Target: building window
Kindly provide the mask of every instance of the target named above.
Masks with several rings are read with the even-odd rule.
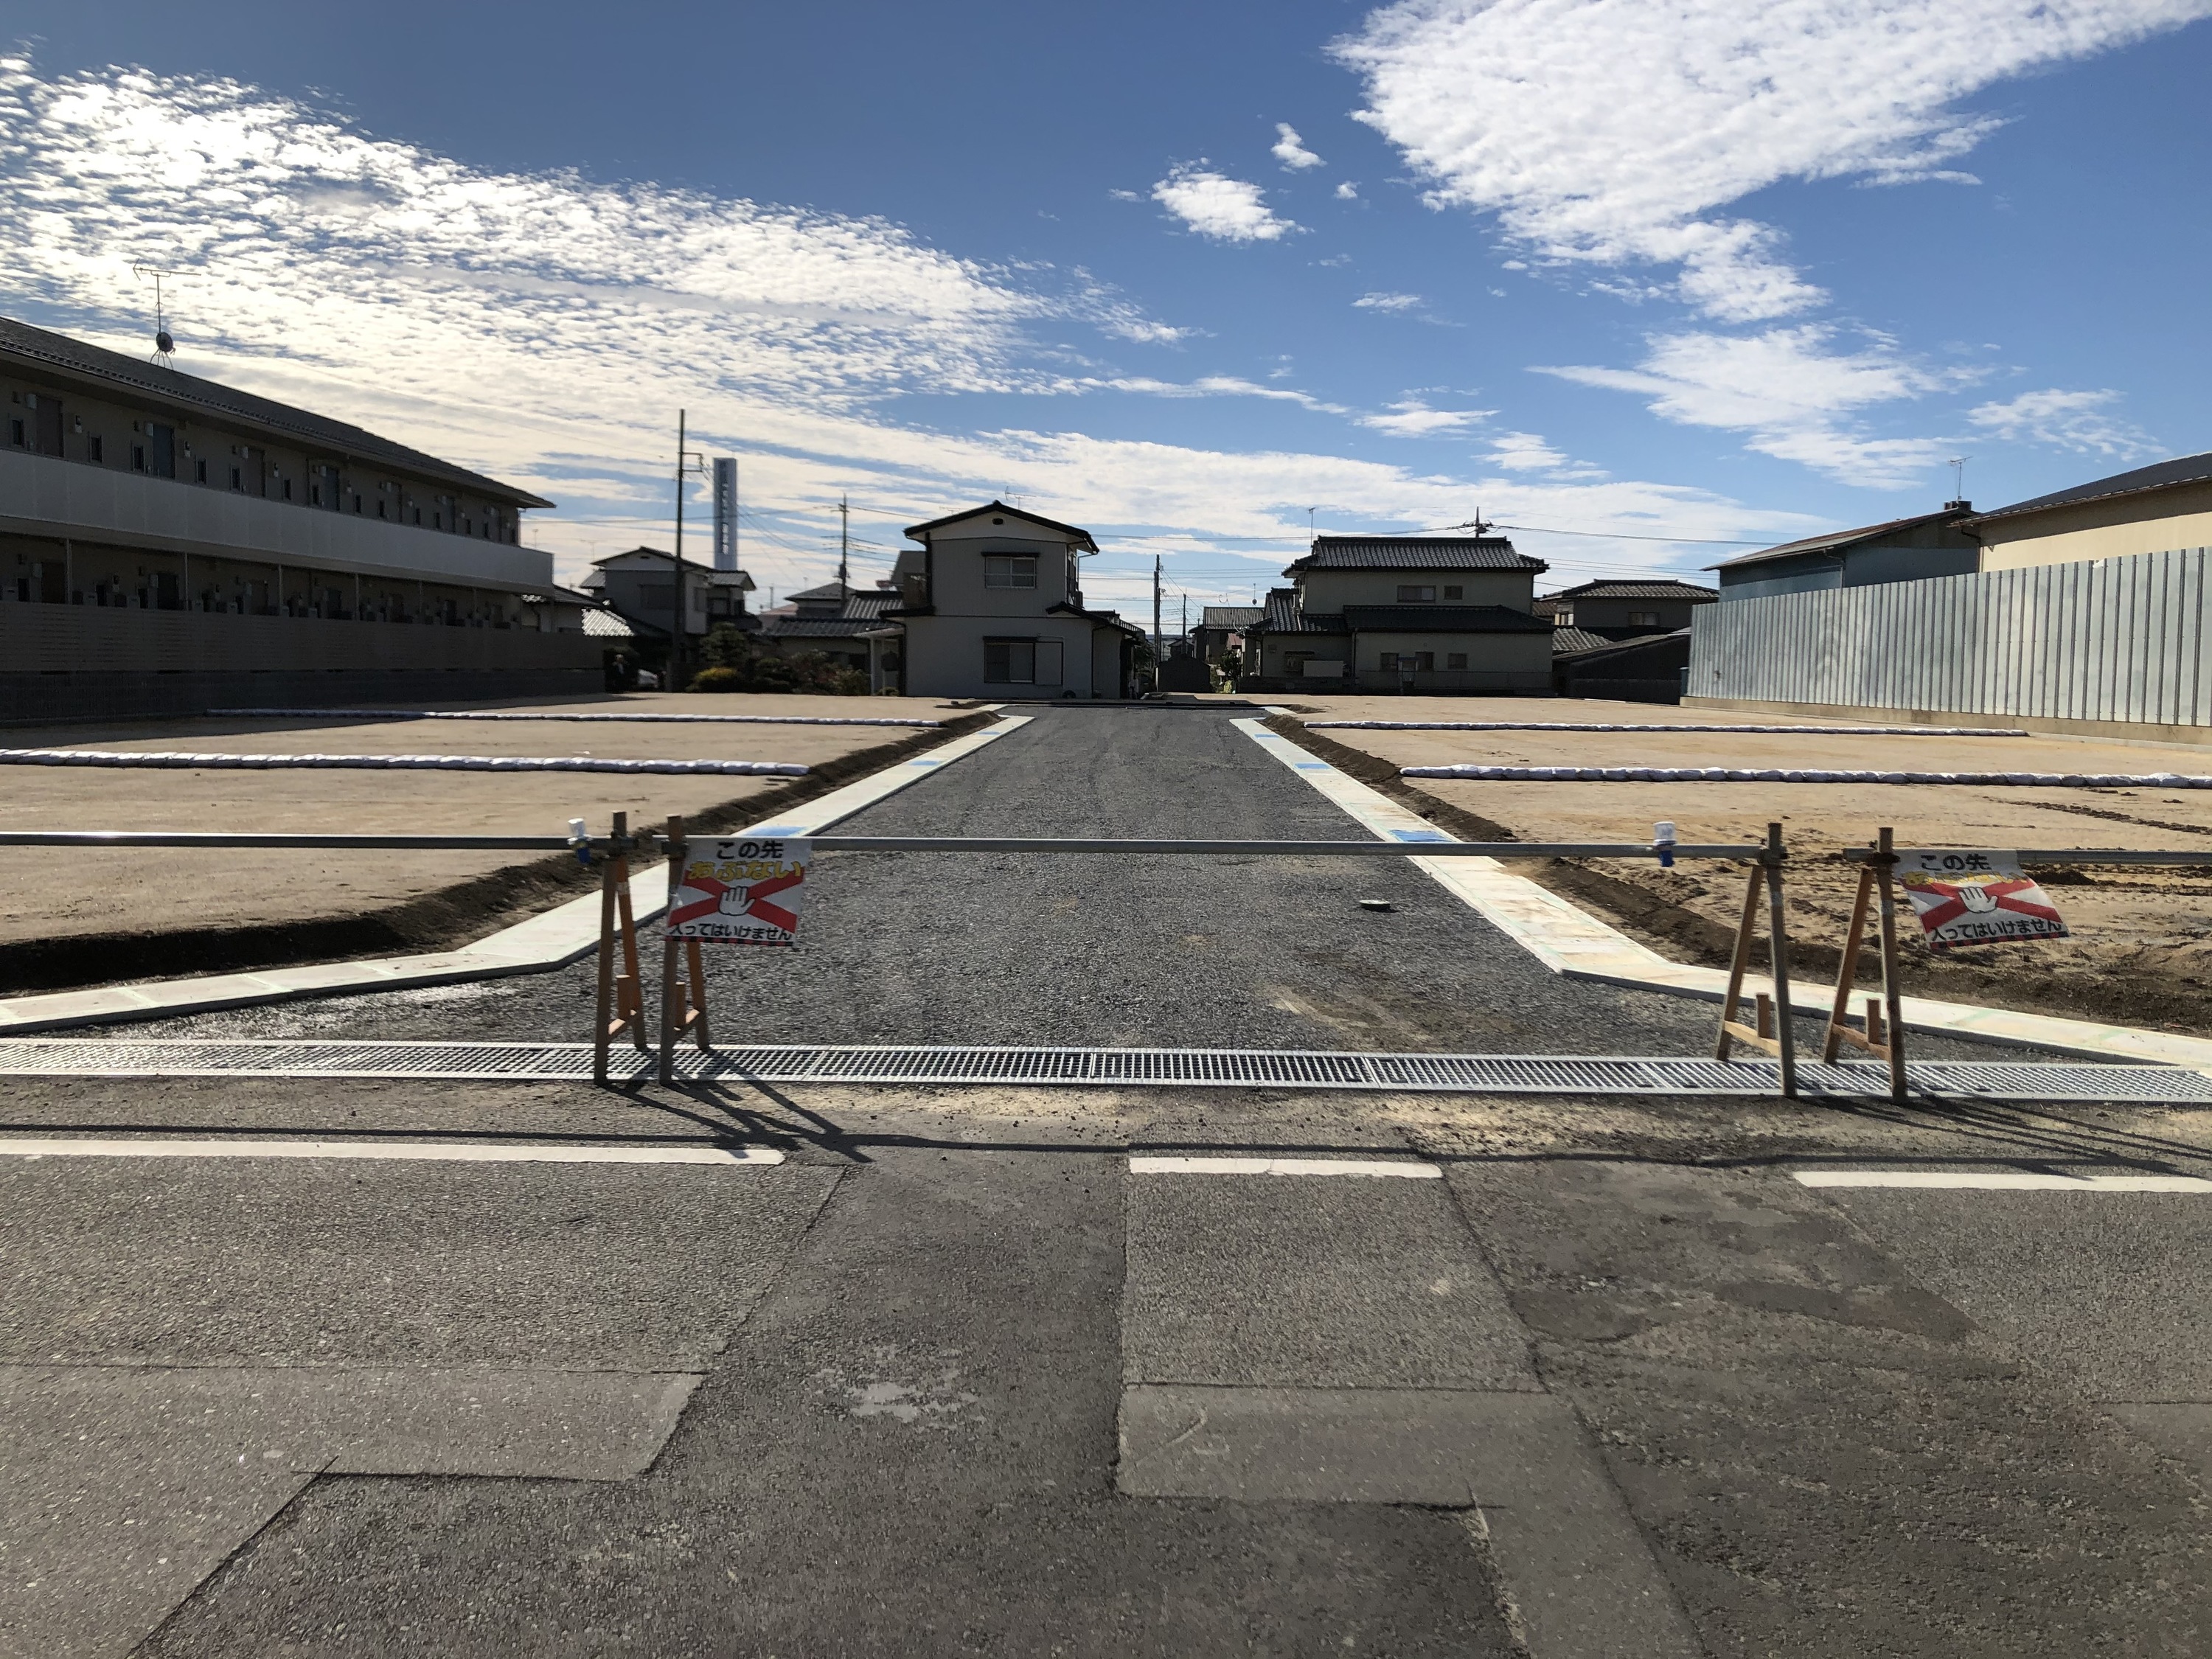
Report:
[[[1006,589],[1034,589],[1036,586],[1036,559],[1033,556],[986,556],[983,560],[986,588]]]
[[[1394,652],[1380,653],[1378,659],[1378,668],[1382,671],[1395,670],[1399,665],[1399,654]]]
[[[289,501],[293,499],[293,487],[292,481],[287,478],[281,481],[281,494],[283,500]]]
[[[984,641],[985,660],[984,681],[988,684],[1034,684],[1036,681],[1036,641],[1033,640],[988,639]]]
[[[26,422],[21,418],[11,418],[9,424],[9,441],[14,447],[27,447],[27,434]]]
[[[1396,590],[1398,604],[1407,604],[1432,602],[1436,598],[1436,588],[1432,586],[1400,584]]]
[[[204,459],[195,459],[195,482],[204,486],[208,481],[208,462]]]
[[[243,475],[242,469],[235,465],[229,468],[229,487],[232,491],[243,493]]]
[[[1468,666],[1468,657],[1466,653],[1449,653],[1447,657],[1447,669],[1456,671],[1465,671]]]
[[[87,459],[93,463],[100,463],[103,459],[103,441],[100,435],[95,434],[88,437],[87,449]]]
[[[1464,591],[1462,586],[1446,586],[1443,590],[1443,598],[1447,600],[1459,600],[1462,599]]]
[[[1650,611],[1631,611],[1627,617],[1627,624],[1631,626],[1647,626],[1656,627],[1661,623],[1658,613]]]

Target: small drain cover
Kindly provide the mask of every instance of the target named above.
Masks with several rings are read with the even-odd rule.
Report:
[[[1394,908],[1392,902],[1386,899],[1377,898],[1361,898],[1357,902],[1363,909],[1376,912],[1390,912]]]

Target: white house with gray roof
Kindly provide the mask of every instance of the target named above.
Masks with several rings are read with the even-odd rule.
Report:
[[[1534,580],[1548,568],[1543,561],[1518,553],[1504,537],[1330,536],[1316,537],[1309,554],[1285,569],[1294,586],[1269,592],[1262,617],[1247,629],[1247,671],[1240,686],[1258,690],[1326,690],[1545,695],[1550,690],[1553,624],[1534,613]]]

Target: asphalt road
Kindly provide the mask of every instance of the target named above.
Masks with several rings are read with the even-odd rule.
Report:
[[[1710,1054],[1718,1015],[1713,1005],[1560,979],[1424,873],[1397,860],[837,854],[821,855],[810,875],[800,945],[792,951],[710,951],[710,1002],[721,1042],[1199,1047],[1580,1054]],[[1231,725],[1235,710],[1074,707],[1048,710],[981,752],[836,826],[849,835],[1033,836],[1364,840],[1371,835]],[[592,1022],[593,978],[587,963],[563,973],[412,993],[266,1007],[130,1027],[128,1033],[581,1040]],[[1990,1058],[1988,1047],[1922,1038],[1914,1051],[1926,1058]],[[1807,1053],[1819,1034],[1809,1020],[1799,1026]],[[1389,900],[1389,911],[1363,909],[1362,897]]]
[[[2212,1192],[1808,1187],[1801,1172],[2212,1174],[2212,1114],[2125,1109],[1844,1109],[1728,1100],[1601,1102],[1147,1091],[645,1090],[342,1080],[0,1080],[0,1656],[106,1655],[1524,1654],[1547,1659],[2206,1652]],[[761,1037],[1694,1051],[1709,1008],[1558,982],[1409,870],[1264,866],[829,859],[805,949],[720,965],[715,999]],[[1213,716],[1056,712],[854,823],[880,831],[1343,834],[1327,804]],[[368,1000],[269,1011],[263,1030],[573,1036],[578,975],[363,1013]],[[11,1155],[28,1136],[328,1142],[314,1158]],[[690,1162],[738,1145],[781,1162]],[[1379,918],[1351,902],[1376,890],[1402,901]]]

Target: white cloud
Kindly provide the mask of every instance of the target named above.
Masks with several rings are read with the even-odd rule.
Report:
[[[1355,307],[1382,311],[1388,313],[1401,313],[1419,308],[1425,303],[1419,295],[1391,292],[1371,292],[1360,296],[1352,302]]]
[[[1781,180],[1856,178],[1878,183],[1960,176],[1950,167],[1996,124],[1956,110],[1957,101],[1992,83],[2212,15],[2209,0],[1403,0],[1378,11],[1334,52],[1365,77],[1369,106],[1358,115],[1401,148],[1439,201],[1496,213],[1510,237],[1550,259],[1677,266],[1680,296],[1717,319],[1746,322],[1788,315],[1819,302],[1821,292],[1784,261],[1778,234],[1765,225],[1716,216],[1734,202]]]
[[[1266,207],[1261,190],[1255,185],[1226,176],[1200,163],[1182,164],[1153,186],[1152,197],[1193,230],[1212,239],[1237,242],[1278,240],[1298,227]]]
[[[1346,180],[1339,183],[1334,189],[1334,194],[1336,198],[1341,200],[1355,200],[1359,199],[1357,185],[1352,181]]]
[[[1280,397],[1324,413],[1344,413],[1291,388],[1224,377],[1112,385],[1068,368],[1071,353],[1036,332],[1078,325],[1134,333],[1158,326],[1075,273],[1016,274],[935,250],[887,223],[637,185],[608,187],[569,173],[496,173],[365,134],[321,112],[235,83],[128,71],[43,80],[24,61],[0,57],[0,244],[9,248],[9,313],[137,356],[147,350],[151,293],[130,274],[134,259],[179,272],[167,293],[183,368],[343,419],[553,496],[562,511],[531,515],[532,534],[571,580],[589,556],[667,533],[675,410],[687,408],[696,447],[743,456],[746,558],[764,586],[807,586],[835,570],[819,543],[842,489],[854,495],[857,532],[890,547],[899,526],[1016,486],[1051,517],[1112,529],[1294,538],[1304,532],[1306,503],[1328,500],[1346,523],[1409,527],[1467,517],[1469,477],[1307,450],[1236,451],[1094,437],[1081,431],[957,428],[938,403],[928,428],[895,418],[906,393],[1015,392],[1036,396]],[[1484,509],[1524,522],[1714,538],[1809,533],[1816,520],[1746,507],[1705,490],[1647,482],[1518,479],[1481,483]],[[1631,564],[1653,556],[1644,544],[1570,543],[1574,555]],[[1134,562],[1108,557],[1091,580],[1109,601]]]
[[[1107,192],[1110,199],[1129,202],[1139,202],[1146,198],[1137,191],[1120,188],[1112,188]]]
[[[1388,412],[1358,416],[1358,424],[1397,436],[1422,437],[1445,434],[1480,424],[1497,412],[1493,410],[1441,410],[1430,408],[1420,398],[1412,398],[1389,405]]]
[[[1650,411],[1670,422],[1742,432],[1753,450],[1798,462],[1841,481],[1879,488],[1901,488],[1917,482],[1927,467],[1942,459],[1946,446],[1940,439],[1869,437],[1854,424],[1856,412],[1879,404],[1911,399],[1965,384],[1970,371],[1935,371],[1905,356],[1879,336],[1856,350],[1834,350],[1836,330],[1821,325],[1799,325],[1741,337],[1699,332],[1651,337],[1644,363],[1635,371],[1566,366],[1539,369],[1577,383],[1649,395]]]
[[[1270,152],[1286,171],[1294,172],[1324,166],[1323,159],[1305,147],[1298,133],[1288,124],[1278,123],[1278,141],[1272,148]]]
[[[2006,402],[1984,404],[1969,411],[1968,419],[1979,429],[2004,441],[2036,442],[2077,452],[2125,459],[2140,459],[2163,453],[2163,447],[2149,434],[2108,412],[2120,394],[2111,390],[2071,392],[2052,389],[2025,393]]]
[[[1490,465],[1510,473],[1540,473],[1556,477],[1601,477],[1601,470],[1577,462],[1537,434],[1503,431],[1493,437],[1489,449],[1482,458]]]

